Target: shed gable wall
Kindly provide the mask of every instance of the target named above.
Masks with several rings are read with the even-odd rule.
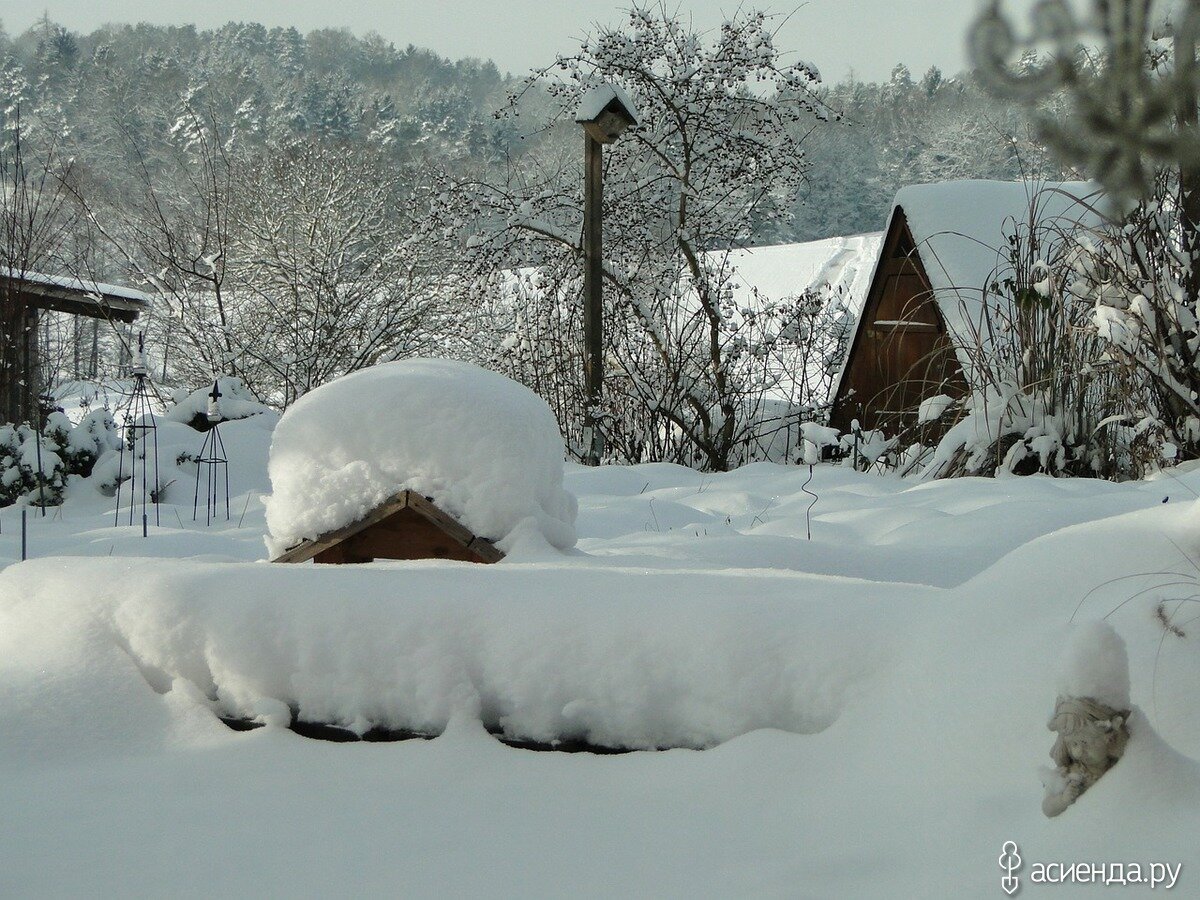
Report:
[[[864,429],[882,429],[890,434],[915,423],[920,400],[942,392],[956,397],[966,392],[966,384],[951,340],[902,209],[895,208],[880,257],[846,361],[831,414],[829,424],[846,432],[856,418]]]

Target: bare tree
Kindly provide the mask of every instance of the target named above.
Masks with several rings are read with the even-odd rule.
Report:
[[[243,326],[238,338],[247,380],[262,394],[284,406],[330,378],[389,359],[417,354],[433,345],[438,329],[440,287],[449,271],[444,261],[430,259],[406,214],[407,203],[393,167],[369,151],[304,142],[244,160],[240,165],[242,172],[233,232],[231,273],[238,286],[237,315]]]
[[[63,257],[76,215],[66,184],[71,175],[70,162],[59,158],[56,142],[52,140],[32,158],[18,107],[8,111],[0,138],[0,422],[36,421],[40,386],[37,364],[38,310],[30,304],[27,289],[31,273],[55,272],[66,263]]]
[[[623,388],[681,439],[687,462],[718,470],[728,468],[752,421],[746,410],[747,396],[758,389],[745,381],[740,364],[747,347],[742,323],[731,304],[729,250],[750,238],[758,224],[785,216],[804,175],[802,139],[827,112],[815,93],[819,74],[807,64],[784,65],[774,44],[771,19],[758,12],[739,13],[711,35],[698,34],[661,7],[633,10],[625,29],[602,29],[583,43],[582,51],[530,76],[503,113],[512,116],[540,100],[550,138],[496,178],[460,179],[453,187],[460,204],[454,219],[480,218],[486,227],[472,241],[477,277],[534,263],[541,268],[545,290],[576,302],[567,288],[577,280],[582,256],[580,237],[582,176],[576,148],[564,153],[558,135],[577,136],[573,118],[583,93],[602,81],[620,85],[637,104],[642,123],[610,148],[606,161],[604,274],[612,300],[609,357]],[[606,444],[622,443],[613,432],[615,392],[610,389],[605,411]]]

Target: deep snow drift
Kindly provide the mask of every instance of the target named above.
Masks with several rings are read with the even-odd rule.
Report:
[[[566,487],[580,497],[577,549],[489,566],[433,561],[331,567],[266,565],[263,560],[266,421],[257,417],[223,425],[235,488],[233,520],[208,529],[190,522],[190,489],[145,541],[136,529],[111,527],[111,506],[73,483],[66,508],[31,522],[32,560],[0,572],[0,807],[11,824],[0,844],[0,885],[11,895],[317,895],[359,889],[395,895],[877,897],[1000,896],[998,857],[1006,840],[1019,843],[1023,897],[1039,892],[1027,877],[1033,862],[1183,862],[1177,895],[1193,894],[1200,878],[1200,660],[1194,623],[1197,471],[1130,485],[1039,477],[914,483],[819,466],[806,496],[807,470],[762,464],[715,476],[666,465],[566,470]],[[1040,776],[1054,737],[1046,728],[1063,673],[1120,692],[1104,659],[1071,660],[1072,633],[1105,616],[1127,645],[1134,712],[1125,758],[1058,819],[1042,816]],[[365,729],[379,722],[441,735],[430,741],[336,744],[306,739],[280,726],[294,716]],[[702,747],[611,756],[531,752],[500,745],[483,727],[534,739],[577,736],[622,747]],[[0,553],[11,561],[18,547],[12,510],[0,511]],[[258,718],[266,727],[234,733],[216,714]]]
[[[551,409],[534,392],[512,380],[469,363],[448,360],[414,359],[374,366],[336,380],[309,393],[288,409],[275,431],[269,466],[272,494],[266,499],[269,553],[274,556],[301,542],[354,522],[404,488],[429,496],[475,534],[492,540],[508,552],[521,539],[539,533],[552,545],[563,550],[575,545],[575,499],[562,488],[564,445]]]

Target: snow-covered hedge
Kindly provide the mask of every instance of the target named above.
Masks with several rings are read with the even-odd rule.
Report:
[[[518,535],[540,534],[552,545],[564,550],[575,545],[576,499],[562,488],[564,443],[552,412],[543,400],[521,384],[471,364],[447,360],[417,359],[379,365],[344,377],[312,391],[287,410],[274,433],[269,468],[273,494],[266,498],[269,552],[274,555],[291,546],[353,522],[402,489],[414,489],[429,497],[473,532],[511,549]]]

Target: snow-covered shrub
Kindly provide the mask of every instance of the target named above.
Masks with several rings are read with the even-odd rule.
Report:
[[[0,425],[0,505],[10,505],[21,500],[32,505],[56,505],[61,503],[63,490],[69,476],[90,477],[98,460],[119,446],[120,442],[112,416],[105,408],[87,412],[77,424],[59,409],[47,415],[43,434],[38,435],[29,425]]]
[[[957,404],[958,417],[941,438],[922,470],[923,477],[934,478],[967,475],[1025,475],[1039,473],[1057,475],[1095,474],[1086,442],[1078,444],[1071,426],[1039,393],[1025,391],[1011,382],[989,386],[973,393]]]
[[[0,505],[10,505],[19,501],[38,506],[60,505],[68,474],[67,468],[59,452],[59,445],[52,439],[37,433],[27,425],[16,426],[6,425],[0,428]]]
[[[106,409],[98,409],[87,413],[78,423],[74,423],[61,411],[52,412],[47,418],[46,437],[54,445],[66,468],[68,474],[87,477],[92,473],[94,465],[103,454],[119,447],[120,441],[112,414]]]
[[[215,380],[220,395],[216,405],[217,417],[216,422],[236,420],[269,412],[271,408],[257,400],[239,377],[222,376]],[[208,431],[212,425],[209,414],[213,384],[209,383],[193,391],[181,389],[172,394],[173,405],[164,412],[164,419],[185,424],[199,431]]]
[[[684,327],[697,302],[685,276],[668,299],[678,312],[661,311],[672,323],[672,355],[662,356],[619,304],[604,315],[609,364],[599,422],[603,429],[608,460],[626,463],[668,461],[705,469],[717,465],[703,435],[723,431],[730,443],[717,454],[728,468],[756,461],[795,462],[801,451],[800,423],[825,417],[832,382],[845,355],[852,318],[843,292],[822,284],[795,295],[772,298],[751,287],[735,297],[733,289],[742,278],[725,253],[708,260],[722,270],[711,279],[724,293],[720,350],[725,359],[724,390],[729,399],[725,406],[710,397],[702,400],[701,358],[711,352],[701,331]],[[496,330],[491,365],[541,394],[554,411],[572,456],[581,457],[584,404],[578,279],[548,266],[495,275],[485,294]],[[707,416],[707,426],[696,424]]]
[[[23,482],[18,462],[21,456],[20,447],[21,441],[15,426],[7,425],[0,426],[0,505],[11,505],[23,492]]]
[[[1187,202],[1178,176],[1163,172],[1154,183],[1154,193],[1136,206],[1123,220],[1122,226],[1086,235],[1079,241],[1073,261],[1072,296],[1089,317],[1088,328],[1102,348],[1095,365],[1106,367],[1135,387],[1123,409],[1113,409],[1111,423],[1134,432],[1122,435],[1130,449],[1135,475],[1158,468],[1167,460],[1200,459],[1200,327],[1197,316],[1200,297],[1200,269],[1187,243],[1195,240],[1195,229],[1188,237],[1182,212]]]
[[[972,392],[960,401],[942,393],[924,399],[912,434],[901,436],[902,446],[928,441],[930,427],[941,438],[923,471],[928,478],[961,475],[1020,474],[1089,475],[1118,479],[1136,477],[1162,465],[1165,457],[1154,415],[1149,410],[1145,379],[1115,359],[1104,333],[1096,327],[1091,302],[1096,282],[1087,274],[1095,268],[1093,247],[1111,240],[1113,231],[1096,212],[1097,197],[1083,197],[1064,215],[1049,216],[1045,210],[1054,199],[1033,192],[1025,217],[1004,223],[1005,244],[997,250],[996,266],[983,288],[981,309],[965,319],[968,333],[959,336],[960,356]]]
[[[308,393],[283,414],[273,436],[269,466],[273,493],[265,499],[269,551],[274,555],[302,541],[352,523],[403,489],[419,490],[478,536],[499,541],[504,549],[538,532],[551,545],[565,550],[575,544],[576,499],[562,488],[564,445],[552,412],[541,398],[517,382],[468,363],[447,360],[419,359],[383,364],[348,375]]]

